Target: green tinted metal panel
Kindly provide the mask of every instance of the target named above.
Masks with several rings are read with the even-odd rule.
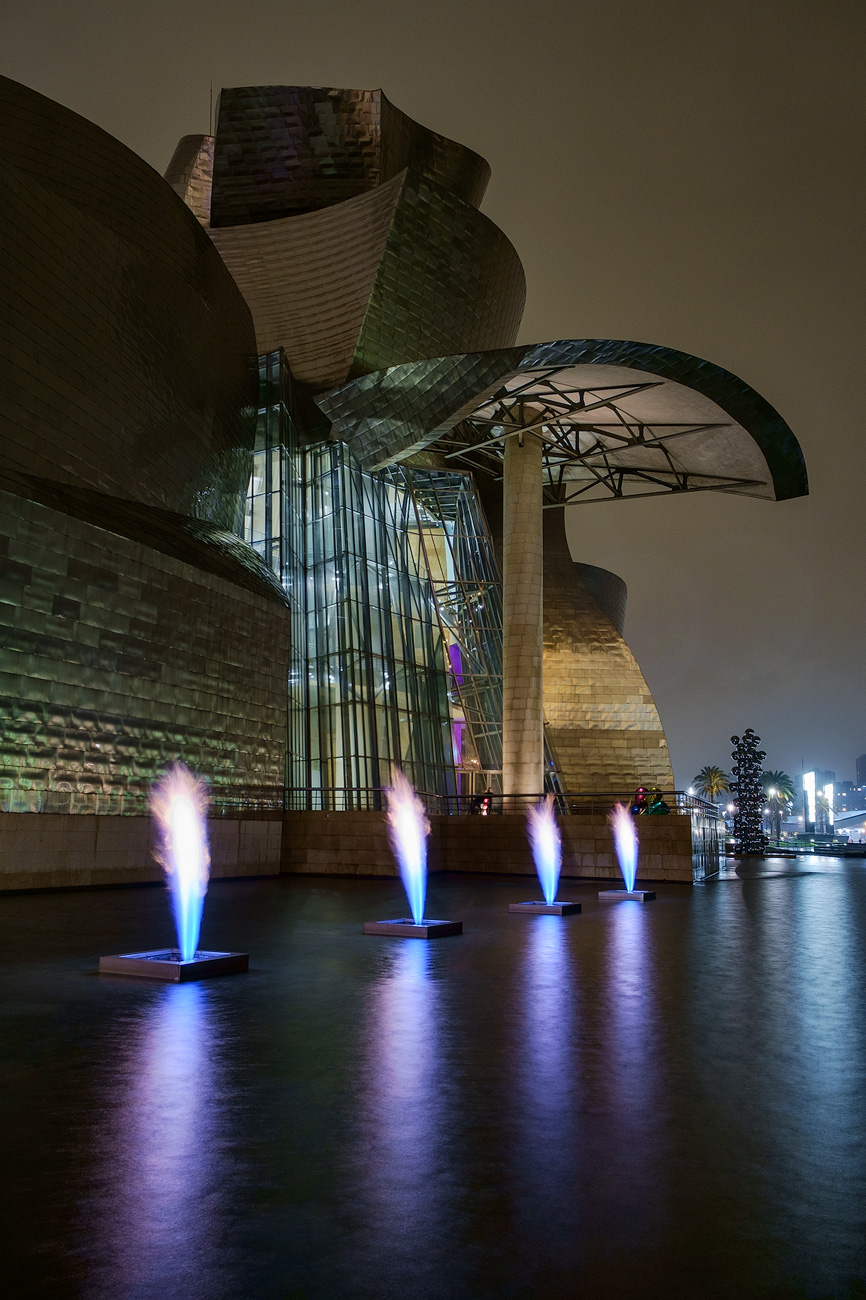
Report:
[[[357,375],[413,360],[510,346],[517,335],[525,299],[525,277],[517,253],[502,232],[475,208],[411,169],[405,181],[358,340],[352,370]]]

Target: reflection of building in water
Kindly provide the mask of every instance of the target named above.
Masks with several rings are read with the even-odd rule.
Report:
[[[563,534],[564,505],[639,495],[718,490],[775,500],[806,492],[803,458],[787,424],[749,387],[719,367],[661,346],[583,339],[515,346],[526,291],[520,259],[504,234],[479,210],[490,169],[474,152],[412,121],[379,92],[293,87],[231,88],[220,93],[214,136],[183,137],[163,180],[106,133],[22,86],[1,81],[2,161],[11,196],[4,215],[14,310],[2,357],[9,399],[0,464],[3,646],[0,657],[7,806],[77,811],[139,811],[148,782],[168,760],[182,756],[223,787],[290,788],[298,806],[363,801],[399,764],[424,791],[630,789],[639,782],[672,783],[664,732],[648,687],[622,636],[624,588],[611,574],[572,562]]]

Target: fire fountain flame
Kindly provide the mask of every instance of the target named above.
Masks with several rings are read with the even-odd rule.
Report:
[[[426,895],[427,860],[427,837],[430,832],[430,825],[423,805],[403,772],[395,769],[391,786],[385,789],[388,826],[390,839],[399,867],[414,923],[419,926],[423,921]]]
[[[608,816],[612,828],[617,856],[626,889],[629,893],[633,892],[636,875],[638,852],[638,839],[633,817],[630,811],[624,804],[616,803]]]
[[[206,822],[208,798],[204,782],[192,774],[182,763],[171,765],[151,791],[150,808],[157,825],[159,837],[155,855],[163,867],[171,894],[179,949],[183,961],[192,961],[198,946],[204,898],[208,887],[210,859]]]
[[[548,794],[543,800],[527,809],[527,828],[536,869],[546,904],[551,905],[555,900],[561,868],[561,839],[554,812],[554,795]]]

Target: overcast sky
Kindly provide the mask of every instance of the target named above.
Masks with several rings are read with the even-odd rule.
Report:
[[[573,556],[617,571],[629,584],[626,634],[653,691],[669,740],[678,784],[685,785],[706,761],[729,766],[729,735],[751,725],[761,734],[770,765],[799,774],[801,760],[852,780],[855,756],[866,751],[863,657],[866,610],[863,569],[866,498],[864,323],[864,153],[866,5],[862,0],[532,0],[316,0],[148,0],[5,0],[0,12],[0,71],[85,115],[163,171],[181,134],[207,130],[209,87],[276,83],[383,89],[409,115],[481,152],[494,170],[484,209],[514,242],[526,268],[529,294],[520,341],[589,337],[625,338],[668,345],[724,365],[760,391],[790,423],[804,450],[812,488],[809,499],[776,504],[710,494],[573,508],[568,523]]]

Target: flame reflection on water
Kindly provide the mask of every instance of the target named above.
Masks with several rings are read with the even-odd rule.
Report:
[[[559,917],[543,915],[533,919],[527,927],[522,989],[521,1050],[518,1060],[522,1066],[524,1093],[528,1103],[524,1122],[536,1137],[559,1146],[566,1132],[573,1128],[574,1112],[572,1104],[577,1077],[576,983],[571,969],[568,922]]]
[[[96,1165],[91,1193],[83,1207],[94,1260],[100,1261],[89,1283],[88,1294],[94,1298],[144,1294],[199,1295],[220,1293],[216,1280],[220,1272],[219,1221],[225,1212],[230,1172],[222,1146],[224,1118],[220,1035],[203,985],[192,983],[160,988],[139,1011],[135,1022],[122,1024],[118,1055],[111,1063],[99,1129],[95,1136]]]
[[[430,943],[411,940],[396,944],[386,959],[381,973],[369,991],[362,1033],[365,1041],[361,1087],[360,1144],[364,1164],[358,1174],[365,1221],[372,1236],[367,1248],[388,1259],[397,1277],[404,1272],[419,1286],[425,1269],[433,1267],[436,1250],[432,1244],[441,1240],[451,1203],[451,1133],[454,1117],[449,1113],[451,1088],[445,1054],[448,1044],[442,1001],[443,982],[435,977],[436,956]]]

